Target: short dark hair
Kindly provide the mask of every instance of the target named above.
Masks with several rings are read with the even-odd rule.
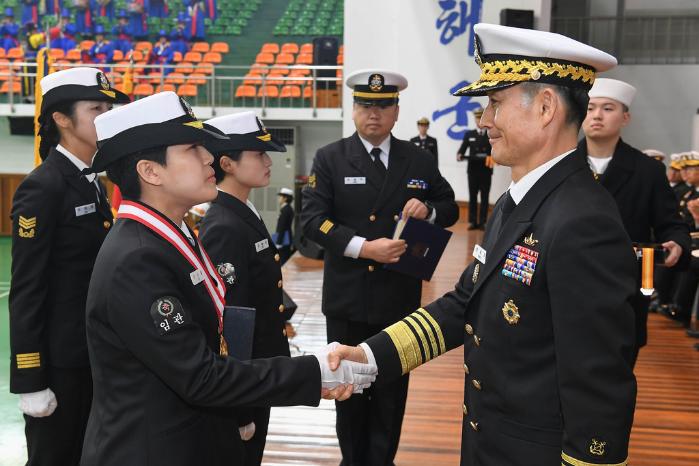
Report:
[[[108,178],[118,186],[124,199],[131,200],[140,200],[141,194],[140,179],[136,169],[137,163],[142,160],[152,161],[166,167],[167,150],[167,146],[161,146],[156,148],[128,155],[118,160],[109,166],[106,170]]]
[[[587,108],[589,101],[588,91],[582,88],[577,88],[548,84],[526,82],[521,84],[523,90],[529,97],[533,97],[545,87],[551,87],[559,96],[563,101],[566,108],[566,116],[565,123],[569,125],[573,125],[579,129],[587,114]]]
[[[220,162],[222,157],[225,156],[235,161],[239,160],[242,153],[242,151],[234,151],[232,152],[223,153],[215,155],[214,162],[212,165],[215,173],[215,179],[217,184],[222,181],[225,177],[226,173],[221,167]]]
[[[56,112],[62,113],[74,121],[76,101],[64,101],[58,103],[45,111],[42,120],[43,121],[39,129],[40,142],[39,149],[40,158],[45,161],[51,148],[59,144],[60,140],[60,131],[53,118],[53,113]]]

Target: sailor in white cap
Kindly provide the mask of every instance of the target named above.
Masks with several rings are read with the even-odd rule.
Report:
[[[323,389],[327,397],[346,397],[352,393],[349,383],[365,389],[373,378],[370,365],[347,366],[333,373],[324,354],[294,358],[274,358],[243,362],[227,356],[228,346],[222,334],[226,286],[213,263],[183,219],[191,206],[214,199],[217,194],[213,157],[203,144],[233,142],[213,127],[206,128],[196,118],[190,106],[173,92],[162,92],[106,113],[95,119],[99,149],[91,169],[95,171],[106,170],[109,178],[119,186],[124,199],[119,207],[118,220],[102,246],[93,271],[87,302],[87,337],[94,383],[94,396],[80,465],[85,466],[186,466],[197,464],[219,466],[242,463],[242,446],[232,407],[300,404],[317,405]]]
[[[597,73],[617,64],[612,56],[559,34],[478,23],[474,28],[477,43],[476,58],[482,73],[478,80],[459,91],[456,95],[487,95],[489,101],[480,122],[488,130],[494,161],[512,169],[512,184],[498,201],[486,227],[483,242],[474,248],[474,258],[451,293],[420,309],[354,348],[341,347],[330,356],[375,361],[378,367],[377,387],[458,346],[464,344],[464,392],[461,465],[562,465],[567,466],[626,465],[636,389],[630,358],[633,345],[633,313],[628,300],[636,291],[636,259],[612,199],[590,174],[585,158],[576,157],[577,135],[586,110],[588,93]]]
[[[684,166],[683,153],[672,153],[670,156],[670,162],[667,169],[667,177],[669,182],[674,191],[678,201],[691,189],[691,185],[687,184],[682,175],[683,166]]]
[[[586,158],[595,177],[614,197],[625,228],[632,242],[641,244],[656,243],[664,249],[665,257],[659,257],[666,269],[675,266],[681,260],[680,266],[684,268],[689,261],[690,239],[687,228],[678,213],[676,197],[667,179],[665,165],[639,151],[622,140],[621,131],[630,121],[630,108],[637,90],[633,86],[620,80],[600,78],[596,80],[589,93],[590,99],[583,127],[585,138],[579,143],[579,153]],[[647,343],[647,323],[649,299],[639,292],[633,299],[636,322],[636,346],[634,354],[634,363],[639,349]]]
[[[104,187],[94,174],[88,177],[81,176],[81,170],[90,166],[96,147],[94,118],[112,108],[112,104],[128,102],[128,97],[112,87],[105,75],[96,68],[78,67],[52,73],[41,79],[42,100],[39,118],[39,146],[42,163],[21,182],[14,196],[12,208],[12,276],[9,301],[11,357],[10,392],[20,394],[19,406],[24,415],[29,465],[78,464],[92,396],[92,387],[85,335],[85,305],[89,280],[97,253],[112,224],[112,215]]]
[[[349,74],[345,84],[351,88],[354,101],[351,115],[357,131],[351,136],[332,143],[317,151],[307,186],[304,190],[301,220],[304,236],[324,247],[324,272],[322,310],[326,317],[328,341],[354,344],[372,335],[394,321],[405,316],[420,304],[422,284],[419,279],[384,268],[383,264],[395,263],[406,250],[405,240],[392,240],[398,217],[414,217],[444,227],[452,226],[459,217],[452,187],[441,175],[434,157],[426,157],[424,151],[410,142],[395,138],[391,133],[399,114],[399,93],[408,87],[407,79],[399,73],[380,69],[363,69]],[[342,403],[336,403],[336,428],[344,465],[391,465],[397,451],[409,382],[406,375]]]
[[[293,205],[294,193],[292,189],[286,187],[282,187],[277,194],[280,207],[280,212],[273,238],[280,252],[282,264],[286,262],[290,257],[294,250],[294,242],[293,227],[295,212]]]
[[[231,139],[219,147],[209,146],[214,156],[213,166],[218,187],[218,194],[200,225],[200,238],[226,288],[225,297],[226,305],[255,308],[254,335],[247,336],[252,342],[252,358],[290,356],[286,333],[281,270],[281,254],[250,198],[252,189],[264,189],[269,185],[273,162],[269,153],[286,151],[285,145],[268,131],[253,111],[218,116],[205,122],[206,127],[216,128]],[[244,444],[246,466],[260,465],[263,456],[270,413],[270,407],[261,406],[237,411],[237,418]]]

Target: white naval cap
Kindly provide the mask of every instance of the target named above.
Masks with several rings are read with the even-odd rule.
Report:
[[[98,150],[94,158],[91,171],[98,173],[117,160],[125,156],[146,150],[174,145],[192,143],[204,143],[212,139],[226,139],[226,137],[205,129],[201,121],[198,121],[190,105],[183,99],[170,90],[152,95],[102,114],[95,118],[94,123],[96,128]]]
[[[378,69],[363,69],[350,73],[345,80],[345,84],[353,90],[354,101],[358,103],[384,105],[390,105],[398,101],[399,92],[407,88],[408,84],[407,78],[401,74],[393,71]]]
[[[286,187],[283,187],[279,189],[278,195],[294,196],[294,192],[291,189]]]
[[[662,161],[666,158],[666,154],[664,152],[654,149],[647,149],[642,151],[644,154],[657,160]]]
[[[504,88],[523,82],[534,82],[589,89],[595,80],[595,73],[608,70],[616,66],[618,60],[605,52],[557,33],[482,23],[474,25],[476,40],[475,58],[481,69],[481,75],[477,81],[457,91],[454,95],[483,95],[492,90]]]
[[[224,152],[250,150],[285,152],[286,148],[283,143],[271,134],[253,110],[220,116],[210,119],[204,122],[206,128],[216,130],[225,135],[230,139],[219,141],[212,141],[206,146],[213,154]]]
[[[636,94],[636,88],[633,86],[623,81],[607,78],[598,78],[594,83],[588,94],[590,98],[595,98],[599,97],[613,99],[623,104],[629,108]]]
[[[683,154],[681,153],[672,153],[670,156],[670,167],[676,170],[679,170],[683,168]]]

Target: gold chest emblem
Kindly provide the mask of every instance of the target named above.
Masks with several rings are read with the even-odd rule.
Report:
[[[520,315],[518,311],[518,308],[512,299],[504,304],[502,309],[503,315],[506,321],[511,325],[517,324],[520,318]]]
[[[524,238],[524,243],[529,246],[532,247],[536,246],[537,243],[540,242],[533,237],[533,233],[529,233],[531,234],[529,236]]]
[[[604,451],[606,444],[606,442],[595,440],[597,439],[592,439],[591,442],[591,446],[590,444],[589,450],[591,454],[599,456],[603,456],[605,452]]]

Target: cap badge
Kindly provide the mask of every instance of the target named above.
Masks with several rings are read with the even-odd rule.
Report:
[[[187,101],[180,97],[180,102],[183,109],[187,115],[196,120],[196,117],[192,108]]]
[[[369,79],[369,87],[371,91],[375,92],[379,92],[383,89],[384,83],[384,79],[383,75],[376,73],[378,74],[372,74]]]
[[[100,72],[98,72],[96,76],[97,78],[97,84],[104,90],[110,90],[110,83],[107,77],[104,73]]]

